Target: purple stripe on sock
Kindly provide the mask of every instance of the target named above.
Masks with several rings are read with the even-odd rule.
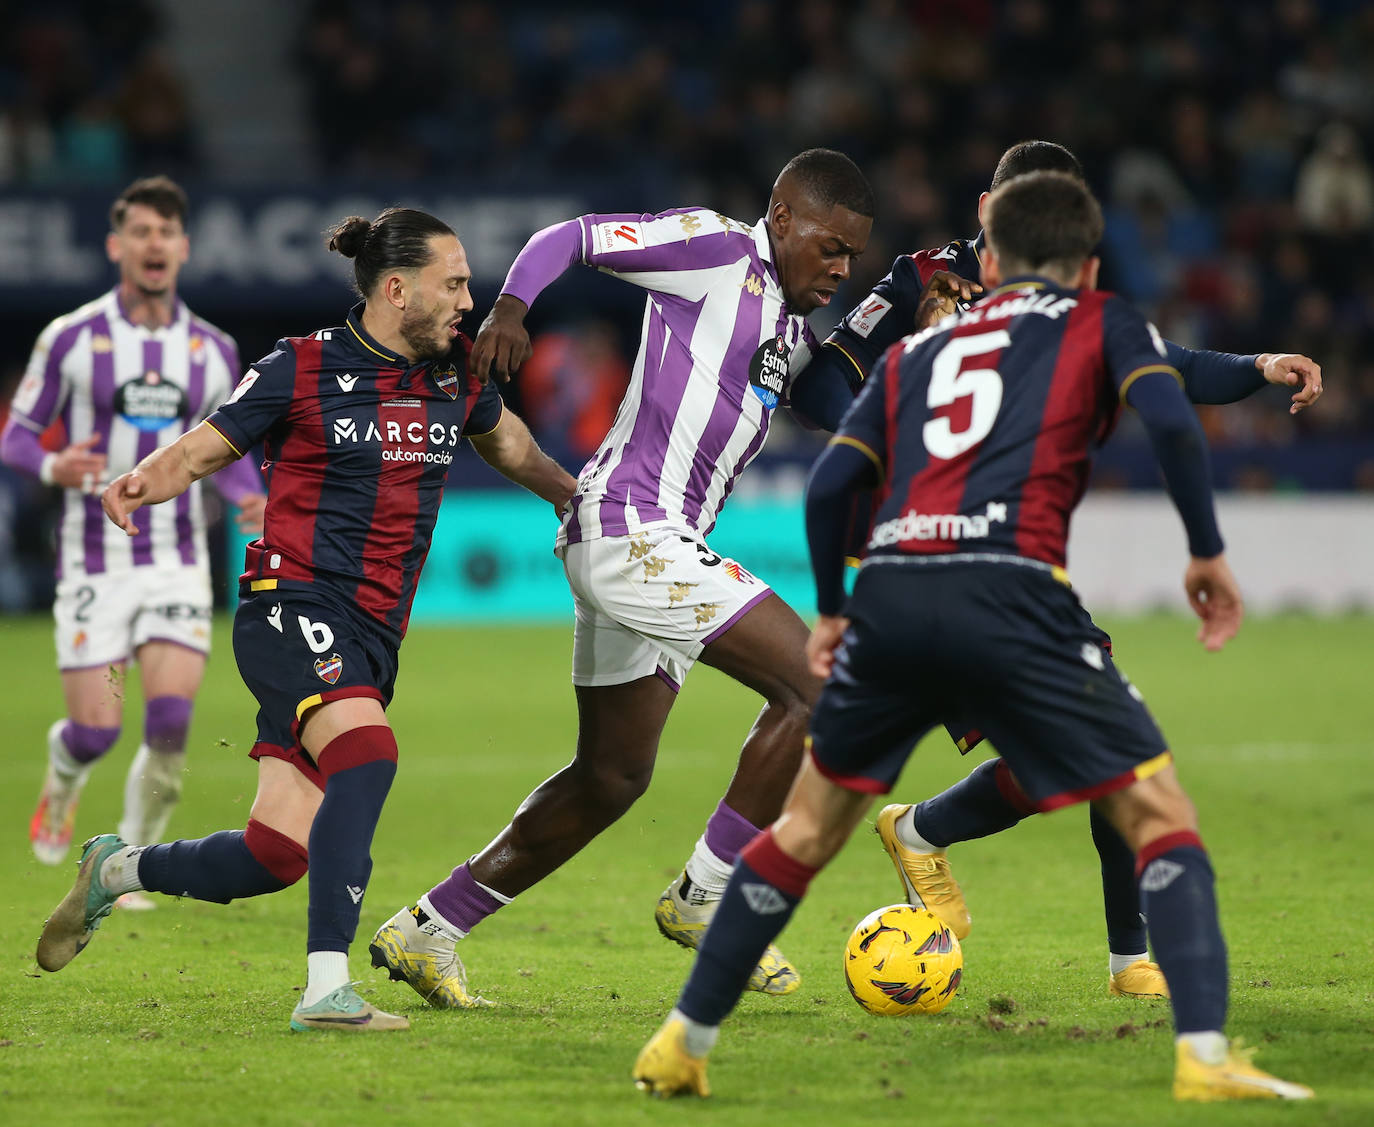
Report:
[[[705,834],[707,848],[718,858],[727,863],[733,863],[740,853],[759,832],[758,828],[731,808],[722,800],[708,821]]]
[[[152,534],[153,516],[150,512],[145,514],[145,519],[139,522],[139,531],[132,539],[132,561],[137,566],[145,566],[153,563]],[[163,351],[161,340],[148,339],[143,342],[143,378],[147,379],[154,374],[160,379],[166,377],[162,371]],[[140,430],[137,443],[136,463],[157,450],[159,431]]]
[[[427,896],[431,905],[449,924],[468,932],[484,919],[502,907],[502,903],[493,897],[479,885],[471,875],[469,865],[466,861],[453,871],[450,877],[433,888]]]
[[[144,742],[153,752],[174,753],[184,750],[192,712],[192,701],[186,698],[168,695],[149,699],[146,704],[144,727]]]
[[[96,761],[109,751],[118,740],[121,731],[119,727],[107,728],[83,725],[69,719],[62,729],[61,736],[62,741],[72,758],[79,763],[86,764]]]

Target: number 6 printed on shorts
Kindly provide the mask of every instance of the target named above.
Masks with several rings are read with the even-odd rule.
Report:
[[[332,630],[325,622],[313,622],[305,616],[299,614],[297,620],[303,635],[312,652],[319,654],[331,649],[334,644],[334,634]]]
[[[953,431],[951,420],[945,416],[928,420],[923,429],[923,440],[928,451],[934,458],[952,460],[979,443],[989,434],[996,420],[1002,399],[1003,383],[996,369],[989,367],[964,369],[963,365],[969,358],[999,351],[1010,344],[1010,334],[1003,329],[974,335],[952,338],[933,360],[927,394],[927,406],[933,409],[948,405],[965,396],[972,396],[969,427],[957,433]]]

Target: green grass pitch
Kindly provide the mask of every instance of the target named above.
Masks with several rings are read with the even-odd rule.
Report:
[[[500,1005],[486,1012],[439,1013],[367,965],[366,941],[375,927],[490,839],[525,794],[572,755],[574,717],[567,628],[417,628],[407,640],[392,718],[401,744],[400,770],[374,845],[375,865],[351,966],[367,997],[413,1018],[410,1033],[360,1037],[290,1034],[286,1020],[304,980],[305,887],[227,907],[166,899],[155,913],[115,913],[82,956],[57,976],[39,973],[32,954],[41,924],[75,872],[34,862],[24,834],[42,772],[43,734],[61,709],[47,620],[0,620],[5,746],[0,771],[0,1122],[43,1125],[362,1124],[839,1124],[931,1121],[952,1124],[1374,1124],[1374,840],[1370,670],[1374,621],[1254,620],[1222,655],[1204,654],[1181,618],[1111,622],[1121,663],[1144,692],[1174,747],[1216,866],[1231,967],[1231,1032],[1261,1046],[1260,1064],[1318,1090],[1313,1105],[1174,1106],[1169,1097],[1172,1057],[1168,1004],[1108,998],[1097,864],[1081,807],[1036,820],[952,854],[975,919],[960,996],[939,1018],[873,1019],[850,1001],[839,963],[848,929],[870,909],[898,898],[898,883],[873,835],[861,831],[816,886],[779,945],[803,970],[802,990],[783,1000],[749,995],[726,1026],[710,1067],[716,1095],[707,1104],[648,1102],[628,1081],[634,1055],[675,999],[690,956],[657,936],[652,904],[682,863],[725,784],[758,702],[705,667],[690,677],[664,738],[654,786],[626,817],[556,875],[487,922],[461,945],[473,985]],[[254,791],[251,700],[235,674],[225,621],[193,724],[187,788],[172,831],[187,838],[243,825]],[[87,786],[76,839],[114,828],[124,773],[142,720],[134,677],[122,741]],[[932,736],[910,763],[896,795],[914,801],[960,777],[970,764]]]

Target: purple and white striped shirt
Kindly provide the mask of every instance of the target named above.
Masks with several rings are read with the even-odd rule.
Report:
[[[763,447],[772,413],[819,345],[802,315],[788,312],[771,255],[768,232],[762,219],[752,226],[707,209],[688,208],[658,214],[592,214],[537,234],[513,265],[503,290],[528,304],[574,260],[589,264],[648,290],[639,349],[629,386],[610,431],[581,473],[569,516],[560,529],[556,547],[604,536],[625,535],[656,524],[682,524],[703,535],[710,532],[740,473]]]
[[[203,420],[226,398],[240,374],[236,345],[227,334],[195,316],[178,300],[172,324],[156,330],[135,325],[124,316],[116,289],[51,322],[40,336],[12,405],[11,423],[39,434],[60,416],[72,443],[100,434],[93,451],[107,456],[107,478],[113,478]],[[149,565],[208,564],[199,481],[172,503],[147,507],[139,514],[140,533],[130,538],[104,516],[98,496],[67,488],[58,538],[58,577],[69,578]]]

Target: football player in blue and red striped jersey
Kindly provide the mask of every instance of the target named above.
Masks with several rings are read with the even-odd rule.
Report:
[[[1208,649],[1220,649],[1239,629],[1243,608],[1216,523],[1205,438],[1157,332],[1121,298],[1095,291],[1101,210],[1080,180],[1059,172],[1036,172],[1007,181],[988,201],[985,299],[887,352],[812,471],[806,494],[807,527],[820,616],[806,648],[814,673],[828,677],[811,722],[810,750],[779,819],[744,849],[673,1012],[641,1052],[633,1072],[639,1088],[657,1095],[709,1094],[705,1060],[761,951],[779,935],[818,871],[838,852],[877,794],[889,791],[918,740],[953,709],[995,741],[1030,801],[1040,810],[1093,801],[1134,852],[1154,949],[1170,986],[1176,1031],[1174,1096],[1179,1100],[1308,1099],[1312,1090],[1263,1073],[1226,1038],[1227,960],[1216,907],[1213,871],[1169,748],[1136,689],[1118,671],[1063,573],[1070,518],[1086,487],[1091,453],[1110,432],[1125,402],[1143,421],[1187,533],[1190,557],[1183,581]],[[852,497],[877,490],[877,516],[853,595],[844,599],[845,536]]]
[[[955,843],[996,834],[1035,812],[1002,758],[981,762],[965,779],[924,803],[888,805],[877,817],[877,832],[902,881],[907,900],[939,914],[962,940],[972,925],[962,891],[951,871],[946,849]],[[899,257],[886,277],[836,327],[803,377],[811,387],[833,387],[840,376],[857,390],[879,356],[895,342],[933,318],[920,304],[942,295],[927,285],[938,270],[965,280],[963,292],[944,291],[944,313],[967,307],[982,287],[984,234],[955,241],[943,247]],[[1109,951],[1109,992],[1118,997],[1166,997],[1168,988],[1157,965],[1149,960],[1131,853],[1099,811],[1090,810],[1090,828],[1100,859]],[[1307,356],[1282,353],[1242,355],[1190,350],[1165,340],[1166,359],[1181,375],[1185,393],[1193,403],[1222,404],[1236,401],[1271,383],[1295,387],[1290,412],[1298,413],[1322,394],[1321,368]],[[1083,180],[1082,166],[1070,150],[1048,141],[1026,141],[1010,147],[1001,157],[991,182],[991,192],[1015,176],[1036,171],[1059,171]],[[984,734],[950,716],[945,725],[959,750],[965,754],[983,740]],[[862,509],[854,522],[854,532],[866,540],[868,511]],[[979,199],[980,221],[985,214],[989,192]],[[1100,643],[1110,651],[1110,641],[1104,633]]]
[[[465,249],[447,224],[423,212],[393,207],[372,221],[352,216],[334,229],[329,247],[354,260],[355,285],[363,299],[340,326],[279,342],[275,351],[248,370],[228,400],[203,423],[112,482],[102,497],[107,516],[132,536],[136,510],[174,497],[262,441],[268,492],[263,536],[248,547],[233,643],[241,675],[259,703],[257,739],[250,754],[259,764],[259,788],[245,829],[143,848],[131,848],[112,833],[92,838],[84,849],[76,884],[48,922],[37,949],[40,966],[57,971],[80,952],[118,894],[137,888],[219,902],[281,890],[310,871],[306,990],[290,1019],[293,1030],[383,1030],[407,1028],[406,1018],[384,1013],[359,997],[350,983],[347,959],[371,868],[370,843],[396,768],[397,744],[386,717],[416,584],[426,558],[449,466],[465,437],[493,467],[560,509],[572,496],[575,480],[538,448],[521,419],[504,408],[494,385],[481,383],[466,369],[468,344],[458,325],[472,306]]]

